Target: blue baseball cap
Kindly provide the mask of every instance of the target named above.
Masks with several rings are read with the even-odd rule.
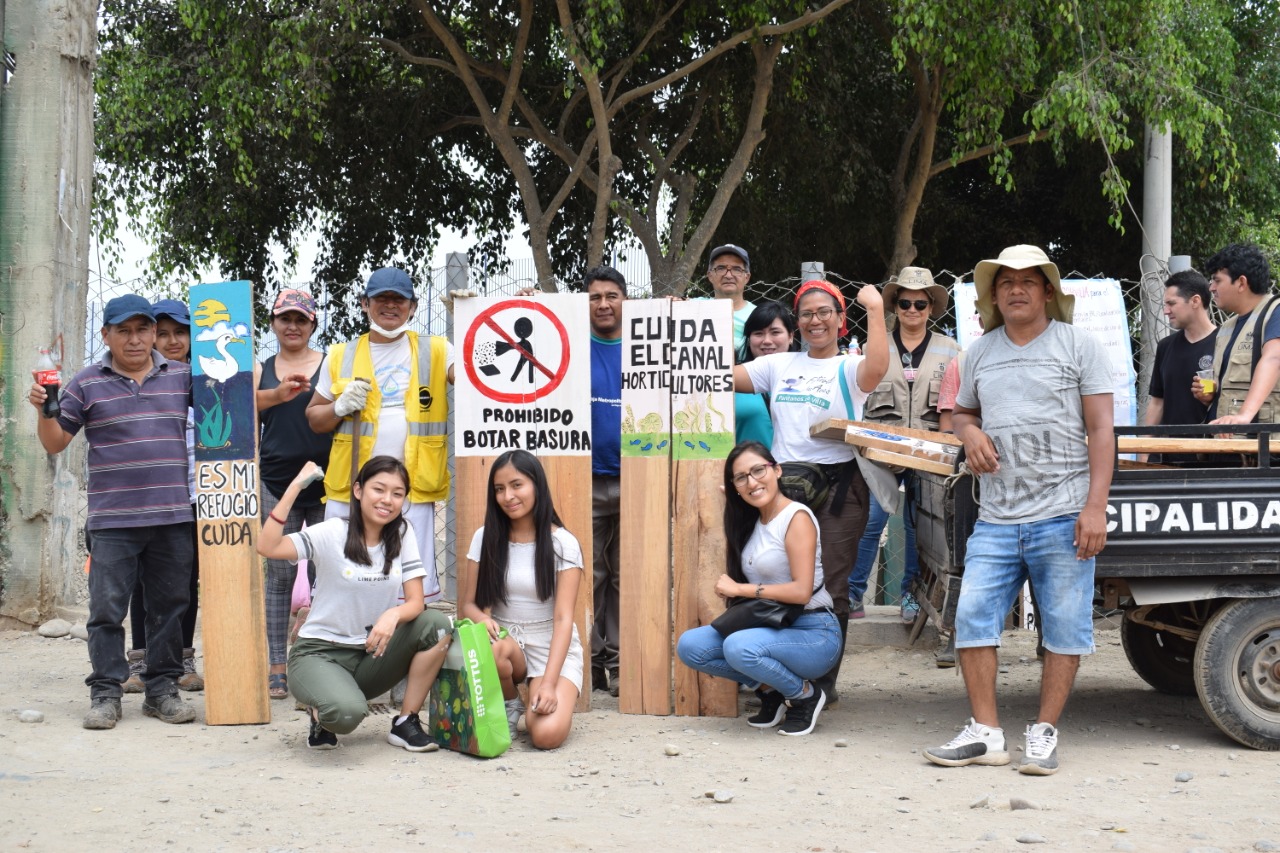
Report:
[[[155,301],[151,307],[156,318],[167,317],[182,325],[190,326],[191,322],[187,305],[179,300],[166,298]]]
[[[374,272],[368,280],[364,296],[370,298],[379,294],[391,292],[410,300],[416,300],[411,279],[407,272],[395,267],[385,267]]]
[[[109,300],[104,310],[104,325],[113,325],[122,323],[136,316],[142,316],[153,322],[155,321],[155,314],[150,303],[144,297],[134,294],[126,294]]]

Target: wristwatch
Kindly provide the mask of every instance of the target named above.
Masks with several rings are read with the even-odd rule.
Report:
[[[757,584],[755,592],[755,598],[760,599],[762,595],[763,589],[763,584]]]

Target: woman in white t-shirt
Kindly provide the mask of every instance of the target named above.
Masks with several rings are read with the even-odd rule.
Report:
[[[262,556],[296,563],[303,557],[318,567],[311,612],[289,654],[288,677],[294,697],[310,708],[311,722],[307,745],[317,750],[337,747],[336,734],[351,733],[368,713],[367,702],[408,676],[404,700],[387,737],[390,744],[421,753],[439,747],[422,729],[418,715],[443,663],[452,630],[447,616],[424,607],[423,576],[427,573],[419,556],[417,541],[402,514],[409,486],[408,470],[397,459],[379,455],[366,462],[353,485],[350,518],[333,518],[284,537],[283,522],[301,490],[324,474],[314,462],[307,462],[264,522],[257,549]]]
[[[860,419],[867,395],[876,388],[888,369],[889,351],[883,300],[875,285],[863,285],[856,298],[866,311],[867,339],[862,355],[840,355],[840,339],[847,334],[845,298],[834,284],[824,280],[810,280],[800,286],[794,303],[800,331],[808,351],[770,354],[734,368],[735,392],[769,393],[774,435],[771,451],[779,463],[802,462],[820,466],[829,483],[828,496],[821,506],[814,507],[827,568],[825,583],[843,634],[847,629],[850,608],[848,582],[868,514],[869,492],[856,464],[852,447],[841,442],[812,436],[809,427],[833,418]],[[821,681],[829,705],[836,703],[835,683],[840,661]]]
[[[779,734],[796,736],[810,734],[826,701],[826,692],[815,680],[829,671],[840,655],[842,641],[839,624],[830,610],[832,599],[823,585],[823,560],[817,524],[810,508],[786,498],[779,489],[780,467],[762,443],[751,441],[738,444],[727,457],[724,470],[726,553],[727,571],[717,580],[715,592],[724,599],[766,599],[805,608],[787,628],[748,627],[723,636],[712,624],[685,631],[678,640],[677,653],[684,665],[712,675],[732,679],[755,690],[762,708],[746,722],[761,729],[780,725]]]
[[[514,739],[520,716],[524,714],[532,744],[539,749],[554,749],[566,740],[583,679],[582,648],[573,618],[583,564],[580,544],[562,525],[554,507],[545,472],[536,457],[523,449],[500,454],[490,470],[485,525],[476,532],[467,555],[467,572],[460,585],[459,615],[488,626]],[[527,715],[518,695],[518,683],[527,680],[530,700]],[[508,636],[499,640],[499,627],[508,629]]]

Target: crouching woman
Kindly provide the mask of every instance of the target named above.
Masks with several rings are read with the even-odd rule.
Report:
[[[283,537],[283,522],[301,490],[322,474],[314,462],[307,462],[265,520],[257,551],[267,558],[296,562],[303,557],[318,568],[311,612],[288,656],[288,678],[294,697],[310,708],[309,747],[330,750],[338,745],[336,735],[351,733],[368,713],[367,700],[385,692],[407,675],[406,694],[386,740],[391,744],[414,752],[430,751],[438,746],[422,729],[418,716],[444,659],[452,629],[446,616],[424,608],[423,579],[425,572],[416,541],[401,513],[410,484],[405,466],[390,456],[376,456],[363,465],[352,488],[352,508],[349,518],[333,518]]]
[[[833,668],[842,648],[841,628],[831,610],[832,600],[824,586],[817,522],[810,508],[786,498],[778,488],[781,469],[768,449],[758,442],[743,442],[733,449],[726,460],[724,477],[727,572],[716,583],[715,592],[727,601],[763,599],[791,605],[800,613],[785,627],[746,627],[725,635],[711,624],[682,633],[676,649],[681,662],[693,669],[736,681],[756,690],[762,709],[746,721],[759,729],[779,726],[780,735],[805,735],[811,732],[827,699],[821,687],[812,682]]]

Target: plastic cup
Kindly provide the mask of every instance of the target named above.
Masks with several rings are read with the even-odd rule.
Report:
[[[1205,369],[1197,371],[1197,375],[1200,380],[1202,392],[1210,394],[1215,393],[1216,389],[1216,377],[1213,369]]]

